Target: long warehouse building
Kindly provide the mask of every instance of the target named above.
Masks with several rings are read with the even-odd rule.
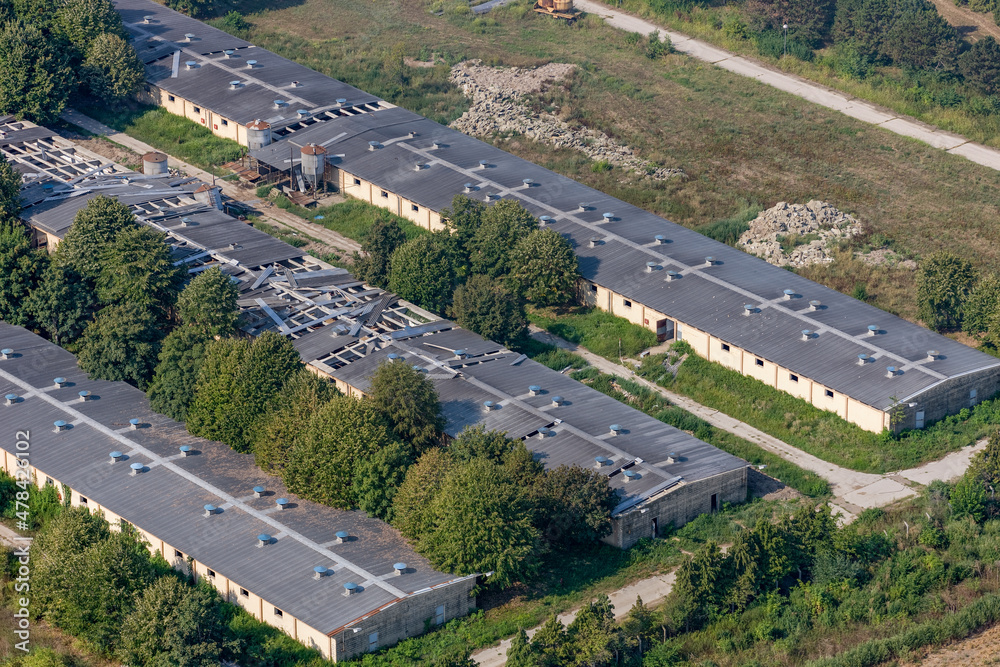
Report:
[[[900,414],[896,428],[916,428],[973,405],[1000,390],[999,360],[780,268],[360,91],[148,0],[117,0],[116,4],[148,69],[148,99],[249,146],[260,172],[290,173],[302,186],[322,180],[336,185],[342,192],[383,207],[430,230],[444,227],[441,213],[458,193],[487,202],[512,197],[572,242],[579,257],[585,301],[655,331],[662,340],[684,339],[701,355],[807,401],[873,432],[890,427],[893,412]]]
[[[427,628],[467,614],[475,605],[476,576],[449,575],[434,570],[393,528],[358,511],[340,511],[289,495],[279,479],[264,474],[254,465],[252,455],[238,454],[224,445],[190,436],[182,425],[150,410],[143,392],[127,384],[89,379],[69,352],[20,327],[0,322],[0,396],[4,396],[0,420],[30,434],[28,449],[18,448],[16,439],[5,437],[0,445],[0,465],[12,476],[25,456],[36,484],[69,488],[71,505],[101,513],[112,525],[131,524],[148,543],[150,549],[176,567],[215,587],[223,598],[334,660],[342,660],[423,633]]]

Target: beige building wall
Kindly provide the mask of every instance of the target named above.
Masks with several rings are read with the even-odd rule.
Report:
[[[777,384],[776,388],[811,403],[814,387],[814,383],[809,379],[797,374],[792,373],[785,368],[779,368],[777,375]],[[792,380],[793,375],[798,380]]]
[[[439,213],[394,193],[342,169],[338,169],[339,188],[342,193],[386,209],[394,214],[404,218],[429,231],[437,231],[446,227]]]

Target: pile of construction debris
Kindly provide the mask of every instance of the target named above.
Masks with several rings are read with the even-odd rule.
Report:
[[[498,135],[518,134],[553,146],[579,150],[595,161],[605,161],[612,166],[659,181],[685,174],[682,170],[656,167],[636,156],[632,148],[619,143],[602,132],[586,128],[574,128],[554,115],[534,112],[528,103],[530,94],[542,91],[553,82],[561,80],[574,69],[575,65],[552,63],[533,69],[488,67],[479,60],[461,62],[451,69],[451,79],[471,100],[470,110],[450,125],[454,128],[472,136],[487,137]]]
[[[863,233],[862,224],[856,218],[837,209],[829,203],[814,200],[803,205],[780,202],[775,206],[760,213],[750,224],[750,229],[740,236],[738,246],[747,252],[756,255],[777,266],[801,267],[819,263],[833,262],[832,250],[843,240],[849,240]]]

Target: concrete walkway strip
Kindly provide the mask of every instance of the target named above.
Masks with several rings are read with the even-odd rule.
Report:
[[[863,122],[878,126],[897,134],[915,139],[995,170],[1000,170],[1000,151],[972,142],[965,138],[893,112],[870,102],[851,97],[822,85],[797,76],[772,69],[766,65],[671,30],[667,30],[648,21],[613,8],[594,0],[573,0],[577,8],[600,17],[613,27],[646,35],[657,29],[669,38],[677,51],[743,76],[754,78],[768,85],[824,107],[843,113]]]

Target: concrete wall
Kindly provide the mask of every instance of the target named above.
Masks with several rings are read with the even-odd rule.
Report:
[[[318,649],[326,659],[341,659],[369,651],[369,634],[378,632],[377,647],[389,646],[403,639],[421,634],[435,623],[437,607],[444,605],[444,622],[467,615],[475,606],[475,599],[471,593],[476,584],[475,578],[438,586],[411,597],[401,599],[376,611],[354,623],[362,632],[332,633],[328,635],[303,623],[285,610],[277,616],[274,606],[232,580],[213,570],[209,565],[196,560],[155,536],[136,526],[137,531],[153,554],[160,554],[175,568],[215,587],[226,601],[239,605],[259,620],[279,628],[307,646]],[[114,531],[120,529],[122,520],[120,516],[70,488],[71,504],[102,515]],[[17,456],[1,449],[0,463],[6,473],[13,476],[17,468]],[[50,478],[62,494],[63,487],[60,482],[29,465],[34,483],[42,488]],[[342,644],[346,635],[348,646]]]
[[[915,428],[916,413],[923,410],[925,425],[959,412],[964,408],[970,408],[982,401],[991,398],[1000,391],[1000,374],[995,369],[972,373],[945,381],[914,397],[899,397],[904,404],[902,410],[902,420],[899,428]],[[888,428],[888,415],[886,415],[886,425]]]
[[[342,169],[338,169],[339,188],[342,193],[381,207],[412,222],[420,227],[433,231],[444,229],[445,225],[439,213],[399,195],[393,192]]]
[[[349,627],[331,633],[335,660],[342,660],[382,647],[392,645],[405,638],[422,634],[426,629],[435,627],[437,618],[435,612],[438,606],[444,606],[443,623],[467,615],[475,606],[475,599],[471,594],[477,582],[474,577],[451,585],[432,589],[409,598],[401,599],[382,608],[378,613],[351,623]],[[377,634],[377,640],[372,644],[372,635]]]
[[[183,98],[153,86],[149,86],[149,92],[140,96],[141,101],[147,101],[157,104],[173,114],[187,118],[192,121],[209,129],[217,136],[230,139],[243,145],[247,143],[245,127],[230,119],[215,113],[205,107],[201,107]]]
[[[747,467],[743,468],[692,482],[682,482],[663,493],[615,517],[612,532],[604,541],[621,548],[629,548],[641,539],[654,537],[654,521],[659,531],[669,525],[680,526],[701,515],[712,511],[712,496],[715,495],[715,510],[721,510],[723,503],[743,503],[747,497]]]

